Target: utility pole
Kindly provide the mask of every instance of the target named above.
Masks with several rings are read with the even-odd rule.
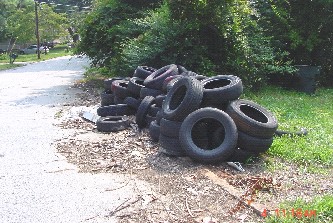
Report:
[[[36,31],[35,30],[37,42],[37,48],[38,46],[37,51],[38,59],[40,59],[40,44],[39,29],[39,25],[38,12],[38,8],[39,0],[35,0],[35,15]]]

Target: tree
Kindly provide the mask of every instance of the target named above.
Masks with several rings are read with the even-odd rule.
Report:
[[[35,19],[34,8],[32,4],[27,7],[15,10],[8,18],[8,32],[11,37],[15,39],[20,43],[35,42]],[[65,16],[54,12],[51,7],[47,5],[43,5],[38,11],[39,15],[39,27],[41,40],[52,40],[61,36],[66,35],[67,21]]]

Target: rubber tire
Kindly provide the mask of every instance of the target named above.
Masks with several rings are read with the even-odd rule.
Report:
[[[203,103],[208,104],[219,104],[238,99],[241,95],[243,91],[243,87],[241,79],[239,77],[231,75],[220,75],[218,76],[217,76],[205,79],[201,82],[203,86],[204,90],[203,91]]]
[[[202,82],[203,81],[207,79],[209,77],[207,77],[203,75],[197,75],[195,76],[194,77],[194,78]]]
[[[173,80],[180,77],[184,77],[181,75],[172,75],[174,76],[170,76],[165,79],[162,85],[162,91],[166,93],[168,89],[168,84]]]
[[[158,141],[160,145],[160,149],[159,151],[169,156],[186,156],[186,154],[182,147],[181,148],[180,142],[178,138],[174,138],[170,137],[160,134],[159,136],[159,140]]]
[[[128,91],[135,96],[135,98],[141,97],[140,96],[140,92],[143,87],[144,89],[144,85],[143,84],[144,80],[140,78],[136,77],[132,77],[129,81],[127,88]]]
[[[237,126],[238,130],[251,136],[267,139],[272,138],[278,127],[278,123],[276,118],[273,114],[263,107],[251,101],[240,99],[231,102],[227,108],[226,112],[232,117]]]
[[[152,116],[151,116],[147,114],[145,118],[146,126],[148,126],[149,128],[150,123],[154,121],[156,121],[156,117]]]
[[[150,75],[144,80],[144,85],[148,88],[150,88],[160,90],[162,89],[162,86],[164,81],[167,77],[177,75],[178,73],[178,69],[176,65],[175,64],[171,64],[161,68],[154,72]]]
[[[110,93],[112,94],[106,92],[102,92],[100,96],[101,96],[101,106],[106,106],[114,104],[114,94]]]
[[[103,132],[114,132],[123,130],[128,128],[130,124],[129,121],[129,119],[122,116],[110,116],[106,117],[102,117],[98,119],[96,123],[97,129],[98,131]]]
[[[177,74],[178,77],[171,80],[167,85],[165,91],[167,93],[171,90],[174,85],[179,79],[180,77],[183,77],[181,76],[179,77]]]
[[[133,75],[133,77],[137,77],[143,79],[143,80],[145,79],[151,74],[156,71],[156,69],[151,67],[145,66],[138,66],[135,71]]]
[[[179,134],[180,128],[182,124],[182,122],[171,121],[164,118],[162,118],[160,122],[160,127],[161,127],[160,131],[163,135],[174,138],[179,138]]]
[[[132,97],[126,97],[124,100],[124,104],[126,104],[130,107],[136,110],[137,110],[141,102],[140,100]]]
[[[166,95],[159,95],[155,97],[155,103],[157,107],[162,108],[162,106],[163,102],[166,97]]]
[[[203,95],[203,89],[201,84],[198,80],[188,77],[180,77],[173,87],[168,93],[163,103],[162,107],[165,118],[172,121],[181,121],[192,112],[199,108]]]
[[[161,110],[161,108],[156,106],[156,104],[152,104],[149,109],[148,111],[148,115],[153,116],[151,117],[156,117],[157,113]],[[155,101],[156,103],[156,100]]]
[[[148,113],[149,108],[154,102],[154,97],[150,96],[146,96],[141,102],[138,108],[136,115],[136,122],[138,126],[140,129],[145,127],[147,126],[146,117]]]
[[[261,138],[254,137],[240,131],[238,131],[238,138],[237,147],[241,148],[243,150],[250,152],[259,153],[266,152],[271,146],[273,142],[273,137],[265,139]]]
[[[180,65],[177,65],[178,73],[181,74],[188,71],[187,70],[185,67],[184,67]]]
[[[128,105],[124,104],[117,104],[119,105],[114,105],[99,107],[97,110],[97,114],[102,117],[112,116],[116,116],[131,115],[135,114],[135,110],[131,109]]]
[[[159,124],[160,126],[160,122],[163,117],[164,117],[163,110],[160,110],[156,115],[156,120],[157,124]]]
[[[186,76],[194,77],[198,76],[198,74],[192,71],[187,71],[183,73],[181,73],[181,75]]]
[[[145,98],[147,96],[151,96],[155,97],[164,93],[160,90],[153,89],[145,87],[146,88],[142,88],[140,91],[140,98]]]
[[[246,151],[239,148],[237,148],[233,151],[235,152],[229,157],[227,161],[230,162],[235,162],[246,163],[250,158],[257,157],[259,155],[258,153]]]
[[[202,108],[188,115],[188,116],[183,122],[181,126],[179,136],[180,142],[183,148],[186,152],[188,156],[195,160],[202,162],[208,163],[212,163],[226,161],[232,155],[235,148],[237,144],[237,140],[238,136],[237,128],[234,122],[228,114],[218,109],[212,108]],[[192,130],[196,123],[203,119],[207,119],[207,118],[216,120],[216,122],[219,122],[224,129],[224,139],[221,144],[214,148],[207,150],[200,148],[194,143],[192,134]],[[207,129],[211,128],[207,125]]]
[[[114,103],[115,105],[120,104],[125,104],[124,99],[120,98],[115,96],[114,99]]]
[[[160,131],[160,127],[157,123],[156,121],[152,121],[149,126],[149,134],[153,142],[158,142],[159,140]]]
[[[112,93],[112,87],[111,89],[112,83],[113,81],[118,80],[122,80],[125,78],[123,77],[113,77],[111,78],[105,79],[104,82],[104,90],[109,92],[111,91]]]
[[[128,90],[127,88],[128,86],[129,81],[121,80],[117,80],[112,82],[112,92],[114,92],[114,95],[119,98],[121,99],[125,99],[127,97],[132,96]]]

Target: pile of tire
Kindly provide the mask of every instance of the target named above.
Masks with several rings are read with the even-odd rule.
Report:
[[[107,85],[112,87],[105,87],[110,92],[103,92],[113,98],[113,105],[102,105],[97,111],[98,115],[102,116],[101,120],[111,117],[122,122],[126,122],[126,116],[135,115],[135,120],[139,128],[148,128],[152,140],[159,143],[161,152],[173,156],[188,156],[194,160],[206,163],[214,163],[228,161],[243,162],[252,157],[267,151],[273,143],[273,136],[278,126],[277,120],[273,114],[262,106],[252,101],[239,99],[243,91],[243,85],[241,79],[234,75],[220,75],[212,77],[206,77],[187,70],[182,66],[171,64],[157,70],[151,67],[139,66],[135,71],[132,77],[128,79],[119,79],[115,78],[106,80]],[[117,126],[116,130],[122,129]]]

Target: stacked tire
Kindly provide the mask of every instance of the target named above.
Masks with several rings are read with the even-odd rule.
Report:
[[[267,151],[273,142],[273,135],[277,128],[277,121],[273,114],[263,107],[251,101],[239,99],[243,90],[242,80],[238,77],[233,75],[221,75],[199,80],[194,76],[181,75],[172,81],[162,107],[162,117],[160,122],[159,137],[159,142],[161,147],[161,151],[169,155],[178,156],[182,156],[186,155],[195,160],[206,163],[214,163],[226,161],[233,161],[244,162],[251,157],[256,156],[260,153]]]
[[[114,97],[112,104],[103,103],[97,111],[98,115],[102,116],[101,120],[115,122],[125,121],[129,115],[135,115],[135,120],[139,129],[148,128],[152,140],[159,143],[161,152],[171,156],[188,156],[195,160],[206,163],[214,163],[226,161],[233,161],[244,162],[251,157],[267,151],[273,143],[273,136],[277,128],[277,121],[274,115],[265,108],[254,102],[247,100],[239,99],[243,91],[243,85],[241,79],[234,75],[220,75],[212,77],[206,77],[187,70],[182,66],[171,64],[158,69],[145,66],[138,66],[130,79],[118,78],[106,80],[104,93]],[[108,132],[125,129],[117,123],[115,128],[106,128]]]

